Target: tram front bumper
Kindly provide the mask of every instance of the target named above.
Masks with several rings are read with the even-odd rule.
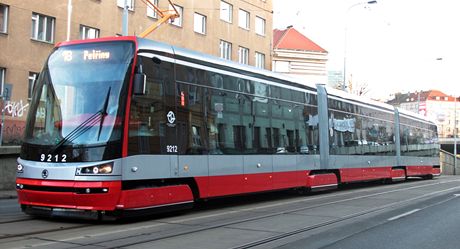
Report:
[[[67,181],[45,180],[21,178],[17,178],[16,183],[19,204],[23,207],[32,207],[53,208],[80,210],[109,211],[114,210],[120,197],[121,187],[121,181]]]

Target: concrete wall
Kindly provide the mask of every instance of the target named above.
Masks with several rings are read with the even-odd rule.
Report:
[[[19,156],[20,146],[2,146],[0,149],[0,190],[15,190],[15,179],[16,175],[17,161],[16,161]]]
[[[454,162],[454,158],[453,154],[443,151],[441,151],[440,156],[440,160],[441,170],[443,175],[452,175],[454,174],[453,170]],[[456,171],[456,175],[460,174],[460,161],[458,157],[457,160],[457,164]]]

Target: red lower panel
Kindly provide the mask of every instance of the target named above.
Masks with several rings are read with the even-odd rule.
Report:
[[[292,171],[288,172],[281,172],[269,173],[238,175],[219,176],[201,177],[195,178],[198,185],[200,196],[201,198],[241,194],[246,193],[266,191],[278,189],[284,189],[305,186],[305,180],[309,171]]]
[[[177,203],[188,202],[193,201],[193,195],[191,190],[188,185],[177,185],[173,186],[168,186],[152,188],[141,189],[131,190],[122,191],[120,201],[116,208],[124,209],[128,209],[149,207],[158,206]]]
[[[432,174],[435,175],[440,175],[441,173],[441,168],[433,168],[432,170]]]
[[[389,178],[391,177],[391,167],[380,167],[378,168],[366,168],[344,169],[340,169],[340,174],[342,183],[343,182],[347,182],[362,181],[378,179]]]
[[[273,173],[260,173],[258,174],[248,174],[244,175],[244,191],[245,193],[258,192],[272,190],[273,188]]]
[[[99,182],[84,182],[62,181],[42,180],[18,178],[15,183],[24,185],[25,189],[17,190],[19,203],[23,205],[44,206],[76,209],[97,210],[114,210],[120,193],[121,185],[121,181]],[[72,190],[78,188],[86,189],[87,188],[107,188],[109,193],[85,194],[78,194]],[[48,189],[45,187],[51,187]]]
[[[327,174],[310,175],[307,177],[307,181],[306,186],[309,187],[315,188],[316,187],[326,186],[337,185],[338,183],[336,175],[332,173],[329,173]]]
[[[406,177],[405,172],[405,170],[403,169],[392,169],[391,172],[391,178],[404,178]]]
[[[407,176],[416,176],[425,175],[429,175],[433,174],[433,167],[431,166],[406,166]]]
[[[310,172],[305,170],[303,171],[299,171],[281,172],[273,173],[273,189],[283,189],[304,186],[305,182],[305,178],[308,174]]]
[[[205,177],[195,177],[195,180],[197,184],[199,192],[199,198],[204,198],[208,197],[209,189],[209,181],[210,181],[209,177],[203,176]]]
[[[203,196],[213,197],[218,196],[232,195],[244,193],[244,175],[229,175],[227,176],[215,176],[209,177],[209,190],[208,194]]]

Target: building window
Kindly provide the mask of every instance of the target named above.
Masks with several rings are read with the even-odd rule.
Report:
[[[233,7],[232,5],[226,2],[222,1],[221,0],[220,9],[220,19],[230,23],[232,23]]]
[[[228,42],[221,40],[220,43],[220,57],[224,59],[231,60],[232,44]]]
[[[240,9],[238,14],[239,18],[238,21],[239,27],[249,30],[250,26],[250,16],[249,12],[248,12],[244,10]]]
[[[80,39],[84,40],[87,39],[94,39],[99,38],[99,29],[88,27],[89,26],[80,25]]]
[[[194,31],[201,34],[206,34],[206,16],[202,15],[198,13],[194,13]]]
[[[255,21],[255,32],[260,35],[265,36],[266,33],[265,32],[266,21],[263,18],[256,16]]]
[[[127,3],[128,10],[133,11],[134,11],[134,0],[126,0],[126,5]],[[125,0],[117,0],[117,6],[121,7],[119,8],[124,8]]]
[[[176,9],[179,14],[179,17],[174,19],[174,21],[170,21],[170,24],[172,24],[179,27],[182,27],[183,13],[183,7],[176,5],[175,4],[173,9],[173,6],[169,5],[169,9],[170,11],[174,11],[174,7]]]
[[[255,62],[256,60],[255,65],[256,67],[264,69],[265,67],[265,55],[262,53],[260,53],[256,52],[255,55]]]
[[[55,41],[54,40],[55,18],[35,13],[33,13],[32,16],[32,23],[31,38],[35,40],[49,42],[51,43]]]
[[[239,63],[244,64],[249,64],[249,50],[248,48],[240,47],[239,48],[238,52],[239,56]]]
[[[8,6],[6,5],[0,4],[0,33],[7,33],[8,15]]]
[[[148,5],[147,6],[147,16],[153,18],[158,18],[158,16],[157,12]],[[160,0],[150,0],[152,4],[155,4],[153,5],[158,6],[158,1]]]
[[[5,83],[6,73],[6,69],[0,67],[0,95],[3,96],[3,91]]]
[[[30,99],[32,98],[32,94],[35,82],[38,77],[38,73],[34,72],[29,72],[28,83],[28,98]]]

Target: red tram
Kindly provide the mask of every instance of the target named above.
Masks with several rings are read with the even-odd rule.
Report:
[[[417,115],[401,111],[388,105],[367,100],[319,85],[313,85],[270,72],[238,64],[169,45],[135,37],[116,37],[93,40],[65,42],[58,44],[49,57],[35,85],[17,169],[17,187],[19,203],[26,213],[51,216],[79,215],[93,217],[121,217],[126,212],[190,207],[197,199],[294,188],[316,189],[331,188],[343,183],[381,179],[398,180],[413,176],[431,178],[440,174],[437,132],[435,124]]]

